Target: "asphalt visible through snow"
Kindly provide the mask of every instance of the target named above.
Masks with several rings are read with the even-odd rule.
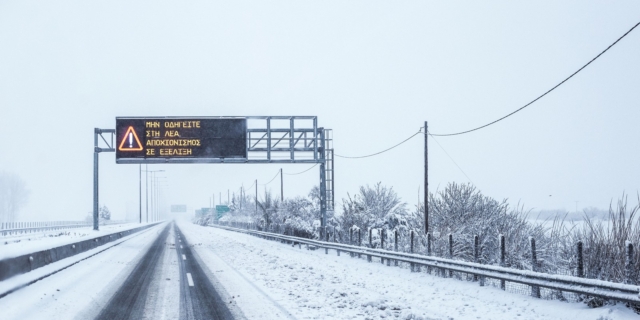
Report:
[[[179,264],[180,274],[180,313],[181,319],[218,319],[223,320],[230,319],[234,319],[226,303],[215,289],[205,272],[193,254],[190,246],[177,226],[173,223],[175,227],[175,241]]]
[[[189,245],[175,223],[171,223],[163,229],[144,255],[95,319],[140,319],[147,318],[145,307],[149,293],[150,285],[158,275],[156,270],[161,262],[163,251],[167,249],[166,241],[169,235],[170,228],[174,228],[175,241],[174,241],[180,273],[180,280],[179,319],[183,320],[202,319],[235,319],[222,297],[216,290],[205,272],[192,252]]]

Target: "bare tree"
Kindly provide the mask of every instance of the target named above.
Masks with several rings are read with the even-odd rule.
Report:
[[[18,176],[14,174],[5,172],[0,172],[0,222],[11,222],[16,220],[19,211],[27,202],[29,193],[23,180]]]

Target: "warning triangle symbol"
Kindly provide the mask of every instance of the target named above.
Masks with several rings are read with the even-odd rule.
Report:
[[[143,147],[133,127],[134,126],[130,126],[125,133],[121,142],[118,149],[120,151],[142,151]]]

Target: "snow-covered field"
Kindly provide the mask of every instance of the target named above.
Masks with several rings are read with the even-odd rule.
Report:
[[[285,315],[300,319],[381,319],[385,318],[420,319],[639,319],[638,315],[621,305],[590,309],[580,303],[569,303],[536,299],[528,296],[508,293],[492,287],[479,287],[477,283],[440,278],[424,273],[411,273],[406,269],[384,266],[379,263],[369,263],[364,259],[356,259],[343,254],[339,258],[332,250],[328,256],[321,250],[312,251],[239,233],[215,228],[198,226],[186,221],[179,221],[179,225],[185,236],[230,295],[235,295],[237,304],[249,318],[281,318]],[[277,316],[264,310],[270,306],[280,311]]]
[[[135,228],[149,224],[147,223],[140,224],[136,223],[127,223],[123,224],[119,224],[100,226],[100,231],[95,231],[90,227],[77,228],[65,230],[48,231],[15,236],[0,237],[0,260],[38,251],[49,249],[81,241],[98,237],[112,233]]]

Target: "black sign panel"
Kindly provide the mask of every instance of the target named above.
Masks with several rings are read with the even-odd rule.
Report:
[[[246,138],[246,119],[242,118],[126,118],[117,117],[116,122],[116,161],[123,159],[149,160],[154,159],[166,159],[195,158],[216,159],[233,158],[246,159],[247,155]]]

